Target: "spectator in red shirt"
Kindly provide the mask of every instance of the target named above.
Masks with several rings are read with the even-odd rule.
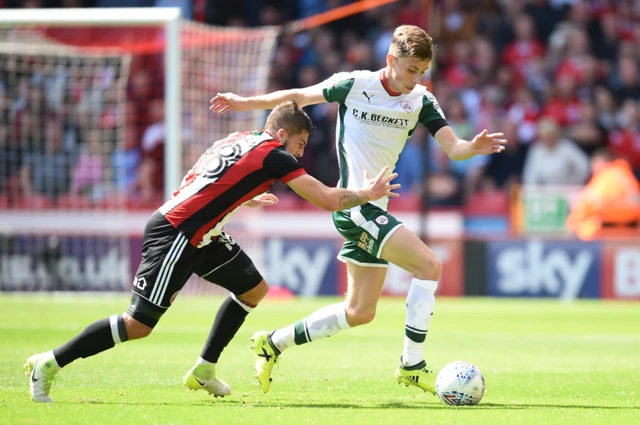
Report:
[[[545,53],[545,49],[542,43],[536,39],[534,23],[531,17],[525,14],[521,14],[516,17],[514,24],[515,40],[508,45],[502,53],[502,62],[513,67],[516,72],[516,78],[519,82],[523,82],[527,73],[527,68],[535,58],[542,57]]]
[[[458,41],[453,45],[450,66],[443,70],[443,78],[456,89],[462,89],[468,86],[473,73],[469,65],[471,58],[471,44],[466,41]]]
[[[562,74],[557,77],[554,87],[552,96],[543,107],[542,115],[552,117],[563,127],[569,125],[576,123],[580,120],[581,105],[576,95],[576,82],[574,77],[570,74]]]
[[[508,110],[507,115],[508,121],[516,125],[517,129],[517,138],[523,143],[527,144],[534,140],[536,136],[536,131],[537,121],[540,114],[540,109],[531,90],[527,86],[522,86],[515,92],[515,101]]]
[[[566,53],[556,68],[555,73],[556,77],[560,75],[567,74],[571,75],[579,84],[583,83],[586,78],[586,69],[585,62],[588,62],[590,48],[589,41],[586,31],[577,28],[568,31],[566,43]]]
[[[612,152],[622,158],[627,159],[633,168],[636,175],[640,176],[640,133],[637,122],[640,117],[640,108],[636,102],[630,101],[626,101],[622,107],[618,115],[619,128],[613,130],[609,132],[608,143]]]

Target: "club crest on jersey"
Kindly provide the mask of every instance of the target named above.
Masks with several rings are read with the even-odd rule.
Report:
[[[385,225],[389,223],[389,221],[387,217],[383,215],[382,215],[380,216],[379,216],[375,219],[376,223],[377,223],[384,226]]]
[[[400,101],[400,104],[402,108],[405,112],[409,113],[413,111],[413,105],[411,101]]]

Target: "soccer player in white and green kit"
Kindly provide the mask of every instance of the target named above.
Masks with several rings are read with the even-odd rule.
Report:
[[[340,173],[339,187],[350,189],[360,187],[364,170],[371,174],[387,165],[392,171],[406,142],[420,122],[425,125],[451,159],[464,160],[479,154],[499,153],[506,148],[502,133],[488,134],[486,129],[469,141],[459,139],[448,125],[435,97],[420,83],[432,60],[435,47],[431,37],[419,27],[404,25],[395,30],[386,60],[386,67],[378,71],[358,71],[335,74],[323,83],[302,89],[285,90],[254,97],[241,97],[231,93],[219,94],[211,100],[210,109],[217,113],[233,110],[271,109],[284,100],[294,100],[301,106],[336,101],[339,105],[336,139]],[[270,390],[271,371],[278,356],[286,349],[333,335],[342,330],[369,323],[373,320],[389,261],[414,274],[407,297],[404,348],[396,373],[397,381],[435,394],[435,375],[424,359],[423,346],[435,306],[435,294],[443,265],[434,252],[387,211],[388,197],[364,205],[333,213],[333,219],[337,230],[346,240],[337,258],[346,263],[348,274],[348,289],[344,303],[326,306],[300,321],[272,332],[257,332],[253,337],[257,376],[264,393]]]

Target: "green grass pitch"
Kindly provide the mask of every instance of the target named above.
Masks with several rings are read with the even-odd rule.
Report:
[[[434,396],[396,384],[394,373],[403,345],[404,299],[384,299],[379,303],[377,318],[369,325],[343,332],[334,337],[284,352],[269,394],[264,394],[254,384],[252,354],[248,337],[257,330],[284,326],[337,299],[306,299],[291,301],[267,301],[254,311],[221,357],[217,375],[234,387],[232,396],[215,400],[203,391],[189,392],[182,387],[182,376],[196,361],[222,298],[180,297],[149,338],[124,344],[100,355],[73,363],[58,375],[51,394],[55,401],[52,405],[32,403],[28,396],[28,379],[23,373],[22,364],[29,355],[57,347],[95,320],[123,311],[128,305],[128,296],[100,295],[0,295],[0,424],[225,424],[329,424],[333,425],[380,424],[581,424],[640,424],[640,303],[578,301],[572,304],[541,300],[451,299],[439,298],[426,347],[427,361],[439,368],[450,361],[465,360],[475,363],[486,376],[486,395],[477,407],[447,407]]]

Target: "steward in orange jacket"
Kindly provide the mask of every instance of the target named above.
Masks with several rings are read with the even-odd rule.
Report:
[[[591,179],[577,197],[573,204],[566,222],[567,228],[576,233],[578,237],[584,240],[589,240],[599,235],[603,227],[623,228],[628,227],[637,227],[640,220],[640,185],[633,173],[629,162],[624,159],[614,159],[608,151],[602,150],[594,152],[591,160],[592,174]]]

